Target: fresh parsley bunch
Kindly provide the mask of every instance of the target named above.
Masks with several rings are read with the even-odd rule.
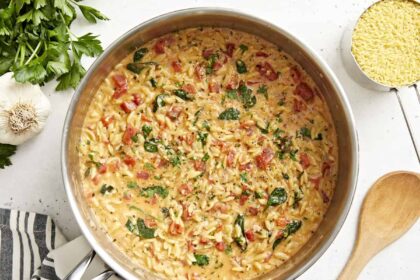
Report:
[[[99,55],[103,50],[97,37],[89,33],[77,38],[70,30],[70,26],[77,16],[75,9],[79,9],[87,21],[94,23],[98,20],[109,20],[106,16],[94,8],[80,4],[80,0],[1,0],[0,5],[0,75],[10,71],[14,72],[14,78],[19,82],[28,82],[41,85],[55,78],[59,81],[56,90],[64,90],[70,87],[76,87],[86,71],[81,64],[82,55],[92,57]]]

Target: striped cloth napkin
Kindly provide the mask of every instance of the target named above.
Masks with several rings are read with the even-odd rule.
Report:
[[[54,259],[49,256],[49,252],[67,242],[62,234],[50,217],[37,213],[13,210],[5,209],[0,209],[0,280],[24,280],[29,279],[33,280],[48,279],[59,279],[55,273],[54,264]]]

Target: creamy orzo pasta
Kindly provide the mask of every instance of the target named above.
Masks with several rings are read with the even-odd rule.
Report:
[[[292,58],[272,44],[256,36],[228,29],[194,28],[163,36],[144,44],[118,64],[100,86],[87,113],[82,132],[79,149],[86,199],[99,222],[118,248],[126,254],[135,264],[168,279],[248,279],[265,273],[283,264],[304,245],[321,222],[333,194],[337,170],[337,147],[335,130],[326,104],[311,78]]]

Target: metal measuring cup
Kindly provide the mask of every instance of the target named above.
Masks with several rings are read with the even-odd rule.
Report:
[[[342,57],[346,70],[351,78],[359,84],[364,87],[375,91],[390,92],[396,95],[398,101],[412,141],[417,157],[420,163],[420,156],[419,151],[416,146],[413,134],[413,130],[407,118],[406,112],[402,104],[399,89],[407,87],[413,87],[416,92],[418,101],[420,104],[420,94],[419,89],[416,83],[419,83],[419,79],[412,84],[408,84],[401,86],[386,85],[378,82],[369,77],[362,69],[358,63],[352,51],[353,34],[358,22],[365,13],[373,6],[382,1],[377,1],[364,10],[357,20],[348,25],[343,34],[341,42]],[[419,5],[420,5],[420,1],[414,0],[410,0]]]

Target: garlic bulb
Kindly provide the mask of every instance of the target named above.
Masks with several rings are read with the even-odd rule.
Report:
[[[41,131],[44,126],[50,112],[50,103],[48,99],[43,93],[38,85],[26,84],[20,84],[15,81],[11,72],[9,72],[0,77],[0,143],[18,145],[26,141]]]

